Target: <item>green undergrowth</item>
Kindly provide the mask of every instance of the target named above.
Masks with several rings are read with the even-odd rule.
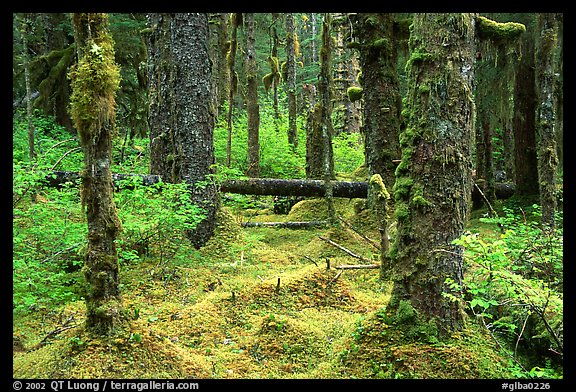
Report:
[[[242,227],[241,222],[300,221],[328,219],[326,202],[312,198],[298,202],[286,216],[273,214],[271,197],[253,197],[253,208],[236,208],[235,203],[248,203],[247,198],[226,203],[219,216],[216,234],[200,251],[179,241],[168,241],[170,232],[155,226],[150,228],[160,233],[145,248],[129,252],[129,238],[123,238],[118,247],[124,256],[120,265],[124,310],[130,326],[107,339],[91,337],[83,329],[85,307],[81,293],[52,303],[44,302],[26,308],[23,303],[14,315],[13,334],[13,374],[16,378],[327,378],[506,378],[522,376],[510,358],[476,319],[470,318],[467,329],[440,340],[434,325],[417,322],[410,306],[400,306],[398,314],[386,315],[391,288],[389,283],[380,280],[378,270],[338,270],[337,266],[378,261],[378,253],[356,231],[376,241],[380,233],[361,200],[335,199],[336,214],[355,229],[339,224],[296,230],[281,228]],[[477,226],[486,234],[498,235],[489,221]],[[357,259],[319,237],[332,240],[364,260]],[[19,213],[23,216],[35,203],[23,200]],[[82,222],[78,211],[69,211],[69,220]],[[130,217],[126,216],[124,224],[127,228],[135,227]]]

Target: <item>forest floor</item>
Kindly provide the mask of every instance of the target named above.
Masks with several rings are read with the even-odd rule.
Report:
[[[364,263],[321,239],[327,238],[369,260],[378,261],[377,251],[345,224],[296,230],[284,228],[241,227],[240,222],[301,221],[326,219],[326,207],[323,200],[309,199],[297,203],[288,215],[275,215],[270,208],[270,198],[262,198],[262,208],[237,210],[224,207],[218,230],[212,240],[191,259],[190,265],[173,265],[169,261],[151,257],[120,267],[124,306],[131,319],[127,328],[112,339],[104,340],[92,338],[83,331],[84,301],[76,301],[57,308],[35,312],[16,321],[13,334],[19,336],[19,346],[13,353],[13,377],[18,378],[221,378],[316,378],[320,379],[363,378],[510,378],[510,361],[482,328],[472,321],[466,329],[441,342],[423,335],[418,339],[404,339],[409,331],[387,324],[382,315],[390,296],[390,285],[379,278],[379,269],[336,270],[337,265]],[[361,200],[336,199],[337,215],[375,241],[379,234]]]

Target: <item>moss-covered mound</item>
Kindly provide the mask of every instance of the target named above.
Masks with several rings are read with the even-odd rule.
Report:
[[[224,209],[215,235],[205,247],[175,259],[154,255],[120,266],[124,310],[129,321],[126,329],[107,339],[91,337],[82,329],[85,307],[82,300],[52,309],[37,309],[14,323],[13,377],[18,378],[386,378],[484,378],[509,377],[508,364],[498,353],[490,338],[473,329],[441,341],[433,324],[411,323],[414,316],[407,305],[391,317],[384,312],[390,297],[390,282],[380,281],[378,269],[340,270],[336,266],[365,263],[320,238],[329,239],[361,257],[376,262],[379,255],[358,233],[377,241],[379,233],[369,211],[356,205],[357,200],[337,200],[336,211],[358,232],[343,224],[300,230],[269,228],[242,228],[238,222],[247,217],[234,216]],[[310,199],[298,203],[289,215],[260,214],[256,218],[264,220],[316,220],[327,217],[324,200]]]
[[[410,310],[410,305],[399,306],[398,313],[392,316],[387,314],[385,308],[372,312],[364,318],[358,320],[341,353],[344,374],[348,377],[369,378],[405,378],[428,379],[432,378],[455,379],[483,379],[513,377],[509,369],[509,361],[502,356],[490,336],[479,328],[473,325],[467,329],[439,339],[437,328],[434,323],[423,323],[417,320],[417,314]]]

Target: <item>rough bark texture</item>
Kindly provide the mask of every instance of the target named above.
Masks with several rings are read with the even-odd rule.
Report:
[[[298,140],[296,120],[296,64],[294,39],[295,29],[293,15],[292,13],[286,13],[286,46],[287,62],[286,66],[287,70],[287,85],[288,107],[289,124],[288,125],[288,143],[293,146],[294,151],[298,146]]]
[[[539,191],[538,186],[537,154],[536,149],[536,125],[535,121],[536,103],[535,71],[534,58],[534,21],[526,20],[527,33],[523,36],[522,47],[522,55],[517,64],[515,80],[514,99],[514,113],[513,122],[515,158],[515,174],[516,192],[520,195],[537,195]],[[526,14],[525,18],[532,14]]]
[[[323,177],[324,167],[322,129],[321,124],[322,108],[320,103],[315,103],[307,115],[306,134],[306,177],[310,179],[319,179]]]
[[[229,81],[228,67],[226,65],[226,54],[228,50],[227,40],[228,36],[228,30],[226,22],[226,13],[215,13],[210,15],[210,21],[209,25],[210,35],[210,47],[212,62],[212,86],[214,105],[214,114],[217,119],[219,115],[219,110],[228,97]]]
[[[400,158],[401,154],[399,144],[401,100],[398,77],[396,69],[397,61],[393,19],[393,14],[361,14],[357,15],[355,19],[357,28],[356,33],[362,72],[360,79],[364,98],[364,122],[363,127],[365,138],[365,157],[369,175],[380,174],[387,188],[391,189],[394,183],[394,173],[397,165],[392,161]]]
[[[204,210],[206,216],[188,236],[195,247],[199,248],[212,236],[215,225],[215,216],[218,205],[218,194],[215,186],[208,178],[213,172],[214,157],[213,136],[214,120],[212,108],[211,81],[211,66],[208,51],[208,19],[206,14],[186,13],[153,15],[152,19],[156,21],[157,26],[150,38],[149,61],[151,65],[149,78],[150,84],[149,97],[150,101],[151,155],[150,174],[160,174],[166,182],[188,182],[192,196],[192,202]]]
[[[426,319],[434,319],[441,331],[460,328],[464,316],[460,304],[444,297],[446,278],[461,284],[462,278],[463,248],[450,244],[463,233],[471,209],[470,197],[472,190],[472,144],[474,128],[474,106],[472,94],[472,83],[474,78],[475,30],[473,14],[415,14],[410,44],[412,53],[408,63],[407,128],[400,136],[403,158],[396,171],[396,181],[393,189],[397,222],[397,236],[390,252],[394,267],[393,277],[394,285],[390,306],[392,310],[406,300]]]
[[[557,206],[556,175],[558,163],[555,127],[556,123],[555,112],[556,107],[555,88],[555,75],[557,68],[555,62],[558,34],[558,25],[555,14],[542,12],[539,16],[539,31],[538,44],[536,52],[538,100],[537,120],[538,166],[540,194],[542,213],[542,223],[552,229],[555,225],[555,213]]]
[[[86,299],[87,310],[86,329],[94,334],[110,335],[122,322],[122,307],[118,273],[118,259],[115,243],[117,235],[121,228],[113,198],[112,180],[110,171],[112,140],[115,118],[115,103],[114,96],[120,81],[119,68],[114,61],[114,43],[108,31],[108,18],[106,14],[92,14],[78,13],[72,15],[79,62],[71,71],[70,76],[72,82],[71,113],[80,137],[80,141],[84,154],[84,170],[81,174],[82,178],[81,199],[86,211],[88,226],[88,248],[83,272],[89,287]]]
[[[247,78],[247,106],[248,128],[248,169],[246,173],[248,177],[259,177],[260,173],[260,150],[259,137],[260,115],[258,100],[258,82],[255,43],[255,19],[253,13],[246,13],[244,18],[245,24],[245,50],[246,54],[245,67]]]
[[[322,26],[322,46],[320,56],[320,65],[319,86],[321,110],[320,121],[322,139],[323,171],[323,178],[325,182],[326,190],[325,194],[329,216],[331,221],[336,222],[335,210],[332,198],[333,196],[333,187],[332,180],[335,179],[333,150],[332,141],[333,136],[332,113],[332,96],[331,92],[332,78],[332,63],[333,41],[331,34],[331,15],[326,12]]]

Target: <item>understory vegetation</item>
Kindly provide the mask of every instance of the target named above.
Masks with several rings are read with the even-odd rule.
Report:
[[[123,230],[117,242],[124,309],[130,319],[130,329],[106,341],[93,338],[83,330],[85,283],[82,272],[87,229],[77,184],[67,184],[60,188],[42,187],[45,176],[53,170],[79,171],[83,163],[77,140],[48,118],[34,115],[38,158],[30,163],[27,154],[27,124],[23,117],[14,117],[13,142],[13,376],[17,378],[563,378],[563,215],[558,213],[556,231],[543,230],[539,222],[540,207],[531,199],[512,198],[493,205],[499,216],[488,216],[488,209],[475,210],[464,235],[456,241],[465,247],[464,283],[447,282],[451,290],[444,295],[456,300],[455,292],[461,292],[468,317],[466,329],[440,341],[433,325],[415,322],[416,315],[409,303],[401,304],[394,319],[385,313],[391,290],[391,283],[380,279],[378,269],[341,270],[337,266],[363,263],[320,238],[327,238],[363,258],[378,262],[379,254],[357,232],[376,240],[380,233],[362,199],[335,199],[336,214],[347,223],[300,230],[241,226],[246,222],[327,220],[328,209],[323,199],[308,198],[295,204],[287,214],[275,214],[273,197],[223,194],[216,235],[202,248],[196,251],[184,233],[202,217],[202,211],[190,203],[185,185],[163,183],[146,187],[135,181],[113,194]],[[262,177],[304,178],[304,134],[295,154],[287,143],[285,121],[275,121],[271,113],[263,112],[261,125]],[[215,130],[217,173],[214,180],[244,175],[247,165],[245,116],[236,115],[231,169],[225,167],[227,123],[220,121]],[[127,140],[122,133],[114,139],[112,172],[147,173],[149,141],[142,139]],[[360,134],[340,134],[334,141],[336,177],[366,181],[365,177],[354,177],[364,160]]]

